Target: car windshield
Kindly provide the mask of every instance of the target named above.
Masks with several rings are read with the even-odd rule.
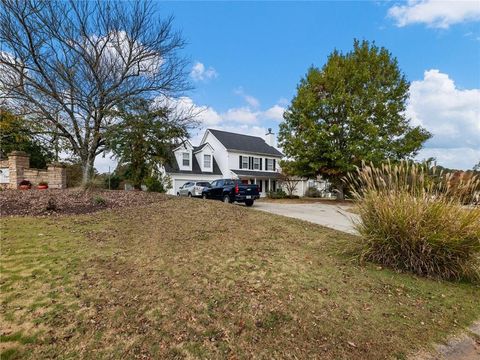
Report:
[[[196,185],[199,186],[208,187],[211,185],[207,182],[197,182]]]

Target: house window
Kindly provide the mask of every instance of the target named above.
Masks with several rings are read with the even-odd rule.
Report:
[[[243,158],[242,156],[242,169],[248,169],[249,167],[249,158],[244,156]]]
[[[272,171],[274,170],[273,165],[273,159],[265,159],[266,161],[266,170],[268,171]]]
[[[207,168],[211,168],[211,155],[205,154],[204,155],[204,167]]]
[[[185,152],[186,153],[182,153],[182,157],[183,161],[182,162],[183,166],[190,166],[190,157],[189,153]]]
[[[254,170],[260,170],[260,158],[254,158],[253,162],[253,166]]]

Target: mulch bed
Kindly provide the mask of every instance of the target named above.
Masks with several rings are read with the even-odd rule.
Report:
[[[42,190],[35,190],[6,190],[0,192],[0,217],[15,215],[32,216],[74,214],[84,214],[106,209],[118,208],[148,204],[161,201],[165,201],[168,197],[164,194],[135,191],[112,191],[92,190],[88,191],[77,189],[53,190],[54,189]]]

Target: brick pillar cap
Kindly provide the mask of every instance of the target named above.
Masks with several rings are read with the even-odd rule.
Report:
[[[13,151],[9,153],[8,156],[20,156],[29,157],[30,155],[23,151]]]

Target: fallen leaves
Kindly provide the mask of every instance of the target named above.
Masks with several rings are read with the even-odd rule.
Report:
[[[19,215],[26,216],[63,215],[61,214],[83,214],[95,212],[100,210],[143,205],[168,200],[167,196],[163,194],[134,191],[104,191],[100,190],[86,191],[78,189],[65,189],[63,190],[53,189],[39,191],[35,190],[24,191],[16,190],[6,190],[0,192],[0,200],[1,216]],[[94,199],[100,199],[105,200],[100,203]]]

